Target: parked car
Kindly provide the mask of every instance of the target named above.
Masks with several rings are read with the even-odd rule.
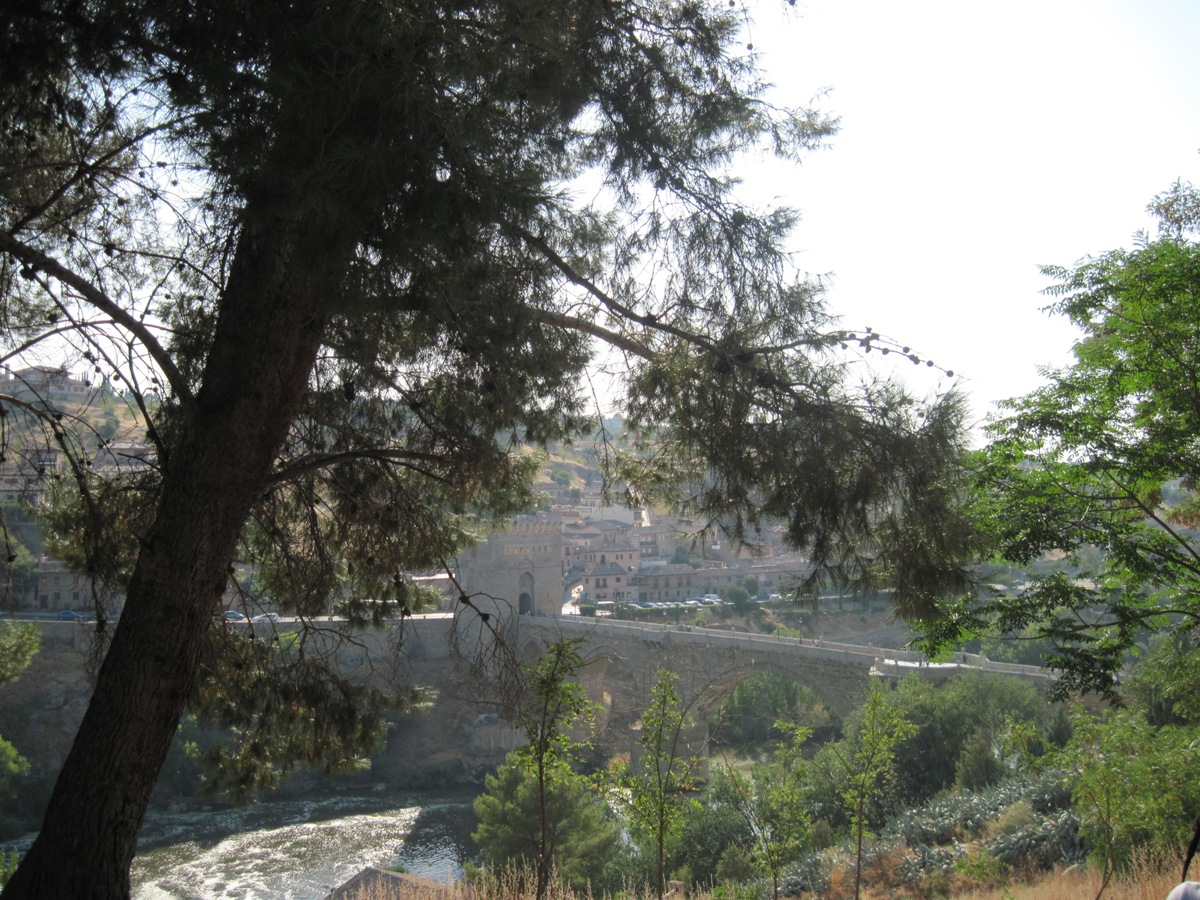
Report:
[[[61,609],[56,614],[56,619],[64,621],[74,621],[78,622],[83,620],[84,616],[80,613],[74,610],[66,609]]]

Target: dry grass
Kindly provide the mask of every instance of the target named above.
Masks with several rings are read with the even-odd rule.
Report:
[[[334,900],[407,900],[452,900],[465,896],[457,886],[439,884],[428,880],[367,867],[350,881],[329,895]]]
[[[330,895],[337,900],[531,900],[535,894],[533,873],[507,869],[496,872],[486,871],[469,883],[445,885],[408,875],[368,869],[355,878],[358,883],[350,882]],[[593,900],[592,896],[574,893],[553,877],[544,900]]]
[[[959,895],[959,900],[1090,900],[1095,897],[1100,887],[1101,879],[1099,872],[1090,870],[1075,870],[1051,874],[1042,880],[1030,885],[1011,885],[1007,888]],[[1104,900],[1163,900],[1178,881],[1178,874],[1157,873],[1143,880],[1121,880],[1110,883],[1103,894]]]
[[[1002,887],[969,890],[947,885],[942,892],[914,892],[897,885],[866,884],[862,900],[924,900],[930,898],[953,900],[1093,900],[1100,888],[1102,875],[1097,871],[1073,867],[1068,870],[1035,876],[1027,882],[1015,882]],[[467,885],[445,886],[412,879],[383,879],[360,885],[336,896],[341,900],[533,900],[531,882],[517,873],[508,872],[493,876],[484,876]],[[1129,875],[1111,880],[1103,895],[1104,900],[1163,900],[1178,881],[1178,870],[1175,861],[1166,864],[1152,860],[1140,860]],[[853,897],[853,875],[843,870],[834,870],[828,890],[818,897],[804,900],[848,900]],[[555,884],[547,895],[547,900],[594,900],[590,895],[579,895]],[[628,891],[621,900],[650,900],[654,893],[647,891]],[[691,894],[689,900],[710,900],[705,893]]]
[[[1098,870],[1073,867],[1066,870],[1036,875],[1026,882],[1015,882],[1004,886],[945,895],[956,900],[1092,900],[1100,890],[1102,877]],[[1112,878],[1104,891],[1102,900],[1163,900],[1179,880],[1178,863],[1174,860],[1165,863],[1162,859],[1145,858],[1136,861],[1130,873]],[[903,894],[867,894],[868,900],[883,900],[884,896],[898,900]]]

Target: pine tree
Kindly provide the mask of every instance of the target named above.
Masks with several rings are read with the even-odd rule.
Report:
[[[256,566],[260,588],[303,617],[302,652],[255,657],[292,668],[263,682],[296,699],[327,673],[307,668],[323,641],[311,618],[341,598],[356,621],[415,611],[421,601],[401,573],[445,565],[486,521],[529,507],[535,459],[521,449],[573,434],[589,409],[580,381],[601,346],[622,360],[617,397],[634,426],[655,429],[654,452],[640,452],[622,471],[632,499],[672,496],[700,519],[750,539],[765,514],[785,517],[792,541],[811,550],[819,572],[895,581],[904,604],[919,603],[960,578],[950,469],[960,449],[962,408],[952,394],[922,407],[886,383],[859,390],[832,352],[850,337],[827,319],[819,286],[791,272],[783,248],[795,214],[739,203],[731,169],[744,151],[762,149],[793,159],[831,134],[835,124],[812,110],[774,108],[740,35],[742,12],[722,4],[532,0],[280,3],[35,0],[6,5],[0,33],[0,324],[6,351],[93,368],[138,408],[153,450],[152,464],[108,482],[92,463],[85,423],[39,412],[62,455],[77,498],[73,535],[82,569],[101,591],[116,583],[127,599],[110,644],[85,716],[34,843],[3,897],[126,897],[138,829],[162,761],[214,648],[212,619],[236,558]],[[348,758],[366,751],[376,735],[356,727],[355,694],[322,713],[346,724],[325,744]]]

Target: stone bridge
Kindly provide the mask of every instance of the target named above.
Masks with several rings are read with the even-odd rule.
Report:
[[[1050,683],[1052,676],[1039,668],[995,663],[978,656],[956,655],[952,662],[930,664],[917,654],[848,644],[676,625],[628,622],[605,618],[508,615],[499,629],[524,662],[534,662],[548,641],[584,637],[582,683],[598,706],[599,748],[607,752],[631,750],[631,738],[660,668],[676,673],[680,694],[697,724],[688,742],[699,753],[720,707],[737,684],[761,671],[786,674],[810,688],[836,716],[844,716],[861,701],[872,677],[897,677],[914,672],[925,678],[948,678],[967,671],[985,671]],[[464,771],[492,767],[520,743],[520,737],[499,714],[495,685],[479,682],[468,665],[473,652],[487,653],[486,639],[472,631],[473,615],[456,618],[448,614],[412,617],[401,630],[392,627],[358,633],[351,641],[338,640],[335,651],[345,672],[367,678],[378,674],[380,661],[397,652],[403,659],[401,681],[434,687],[440,695],[430,715],[408,718],[389,738],[389,751],[375,762],[381,778],[452,764]],[[42,621],[43,646],[22,683],[44,685],[43,690],[61,699],[62,732],[68,739],[86,706],[90,627],[70,622]],[[11,700],[20,683],[0,688],[0,732],[13,739],[26,725],[13,717],[28,704]],[[233,625],[263,633],[294,630],[299,624],[287,621],[264,625]],[[70,741],[48,750],[46,764],[56,764]],[[40,709],[47,701],[43,698],[29,708]]]
[[[523,660],[535,659],[546,643],[577,637],[584,638],[583,654],[587,662],[581,680],[596,703],[609,731],[626,732],[644,709],[658,670],[665,669],[677,674],[680,694],[701,731],[706,734],[712,717],[738,683],[762,671],[788,675],[810,689],[838,718],[846,715],[863,700],[872,677],[897,678],[913,672],[923,678],[946,679],[969,671],[1002,674],[1048,684],[1054,679],[1050,672],[1036,667],[997,663],[972,654],[956,654],[951,662],[931,663],[918,653],[840,643],[680,625],[664,625],[575,616],[548,617],[519,616],[514,627]]]
[[[706,726],[738,684],[762,671],[790,676],[808,688],[836,717],[844,717],[862,701],[872,678],[897,678],[914,673],[925,679],[942,680],[967,672],[990,672],[1050,684],[1054,675],[1037,667],[992,662],[979,655],[957,653],[950,662],[931,663],[917,652],[892,650],[845,643],[682,625],[622,621],[604,617],[518,615],[495,609],[493,621],[509,648],[524,663],[533,664],[548,644],[564,639],[583,638],[582,654],[586,663],[579,677],[609,730],[626,731],[641,715],[659,671],[668,670],[678,676],[678,690],[697,722]],[[472,614],[456,617],[446,614],[412,617],[404,627],[403,653],[412,679],[485,706],[494,684],[474,683],[464,667],[471,658],[488,658],[491,635],[480,631]],[[342,657],[343,668],[351,670],[372,655],[369,645],[387,642],[395,635],[373,631],[351,646],[364,658]]]
[[[439,693],[431,714],[405,724],[411,736],[426,735],[422,748],[403,752],[428,759],[452,744],[467,758],[497,762],[520,743],[520,737],[504,720],[501,682],[489,677],[488,665],[476,670],[471,663],[515,654],[522,663],[533,664],[549,643],[580,637],[585,664],[578,678],[597,707],[595,744],[602,753],[631,751],[638,723],[660,669],[677,675],[676,687],[696,725],[687,739],[694,752],[701,753],[722,706],[739,683],[763,671],[790,676],[811,690],[835,717],[842,718],[862,702],[872,678],[898,678],[911,673],[927,679],[949,679],[965,672],[991,672],[1049,684],[1054,676],[1040,668],[991,662],[980,656],[957,653],[950,662],[931,663],[917,653],[821,640],[781,637],[748,632],[576,616],[519,615],[496,604],[489,619],[506,645],[505,654],[492,653],[492,635],[472,612],[413,617],[404,623],[402,652],[409,682],[428,685]],[[339,653],[344,672],[364,667],[399,636],[397,629],[366,631]]]

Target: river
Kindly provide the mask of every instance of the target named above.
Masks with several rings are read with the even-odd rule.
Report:
[[[476,853],[469,836],[475,822],[471,804],[473,793],[377,794],[266,801],[243,809],[151,815],[146,821],[132,870],[134,900],[318,900],[366,866],[403,866],[410,872],[445,884],[461,876],[464,862]]]

